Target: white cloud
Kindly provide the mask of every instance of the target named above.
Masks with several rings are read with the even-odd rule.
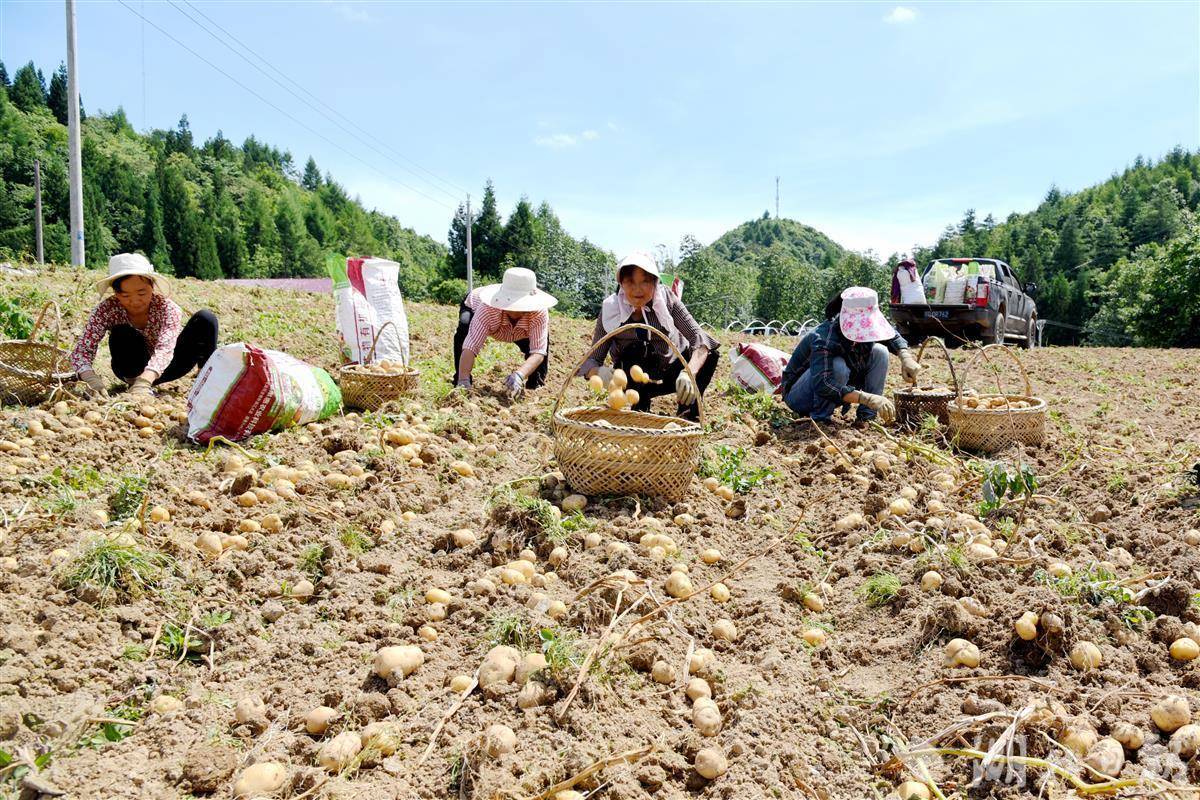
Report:
[[[572,134],[564,133],[557,133],[555,134],[535,137],[533,141],[536,146],[554,149],[562,149],[576,146],[579,138]]]
[[[331,6],[342,18],[349,22],[362,23],[369,22],[371,18],[367,11],[361,4],[349,2],[345,2],[342,0],[325,0],[326,4]]]
[[[600,134],[595,130],[590,129],[583,131],[581,135],[584,140],[594,140],[599,138]]]
[[[914,21],[917,15],[916,10],[908,7],[900,6],[896,6],[882,19],[889,24],[906,24]]]

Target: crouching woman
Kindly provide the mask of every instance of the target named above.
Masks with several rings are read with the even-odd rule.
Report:
[[[641,323],[660,330],[681,353],[696,377],[695,384],[664,340],[643,329],[623,331],[596,350],[580,369],[579,375],[588,378],[599,374],[607,387],[615,367],[629,372],[636,364],[649,376],[650,384],[628,384],[638,391],[639,399],[633,410],[649,411],[652,398],[675,392],[678,416],[696,422],[699,418],[699,401],[711,381],[719,360],[718,343],[701,329],[680,298],[662,286],[657,261],[648,253],[636,252],[621,261],[617,268],[618,291],[604,300],[593,334],[593,345],[613,331],[626,324]],[[610,354],[613,367],[604,364]]]
[[[151,387],[171,382],[204,364],[217,347],[218,325],[216,316],[209,310],[197,311],[182,325],[182,308],[167,297],[169,288],[164,276],[155,272],[153,265],[141,254],[117,254],[110,259],[108,276],[97,282],[96,289],[101,295],[113,290],[92,311],[84,331],[68,359],[92,396],[105,397],[108,393],[105,382],[92,367],[101,340],[108,335],[112,372],[129,386],[127,394],[132,398],[150,398],[153,393]]]
[[[836,407],[857,404],[856,425],[861,427],[877,416],[890,423],[895,417],[894,404],[884,396],[890,352],[900,358],[905,380],[915,380],[919,365],[908,349],[907,343],[895,330],[879,310],[877,293],[868,287],[850,287],[832,300],[826,309],[827,320],[805,336],[795,349],[783,374],[781,390],[786,405],[798,414],[820,422],[830,422]]]

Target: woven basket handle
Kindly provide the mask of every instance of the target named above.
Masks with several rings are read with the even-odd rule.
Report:
[[[666,342],[676,359],[678,359],[697,390],[700,424],[703,428],[706,423],[703,398],[700,392],[696,377],[687,361],[671,339],[654,327],[643,323],[631,323],[620,326],[607,334],[592,345],[574,369],[570,371],[559,393],[552,411],[552,420],[557,414],[567,389],[578,372],[587,361],[599,348],[619,334],[626,331],[641,329],[649,331]]]
[[[1011,357],[1017,365],[1025,385],[1025,396],[1032,396],[1033,392],[1029,376],[1020,358],[1013,349],[1005,345],[995,343],[986,345],[975,353],[965,366],[963,371],[965,383],[966,375],[980,357],[987,361],[986,351],[997,348]],[[957,400],[960,407],[962,407],[962,383],[957,386]],[[1003,393],[1002,388],[997,377],[998,392]]]
[[[30,343],[34,342],[38,333],[42,326],[48,311],[53,310],[54,335],[53,342],[53,356],[50,360],[46,375],[46,383],[51,382],[53,376],[58,370],[60,358],[59,353],[61,349],[61,316],[59,308],[56,302],[51,300],[44,304],[26,341]]]
[[[946,358],[956,393],[958,392],[959,383],[951,356],[947,348],[940,338],[934,337],[927,337],[921,344],[918,349],[916,357],[917,362],[921,363],[926,346],[932,341],[936,343]]]
[[[378,330],[374,338],[371,349],[367,357],[366,363],[370,363],[374,361],[377,346],[378,342],[382,335],[384,330],[389,326],[395,327],[393,321],[387,320]],[[403,358],[403,349],[401,347],[402,363],[406,369],[408,367],[407,360]]]

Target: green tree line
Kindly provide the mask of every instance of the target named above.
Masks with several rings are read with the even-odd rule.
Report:
[[[1132,165],[1099,184],[1071,194],[1052,187],[1035,211],[1010,215],[1001,223],[989,215],[980,221],[970,209],[958,224],[948,226],[933,247],[917,247],[913,255],[922,267],[935,257],[990,256],[1008,261],[1023,281],[1039,285],[1036,298],[1040,317],[1077,328],[1047,327],[1047,341],[1113,345],[1118,344],[1193,346],[1200,344],[1200,252],[1196,213],[1200,205],[1200,155],[1177,147],[1159,161],[1137,158]]]
[[[301,171],[290,154],[248,137],[239,147],[219,133],[201,144],[194,141],[186,115],[174,129],[137,134],[120,108],[114,113],[82,116],[82,150],[86,263],[99,266],[116,252],[141,251],[164,273],[205,279],[265,277],[323,276],[327,253],[369,254],[394,259],[402,265],[401,282],[409,298],[424,299],[447,274],[446,247],[401,225],[394,217],[366,209],[309,158]],[[61,66],[47,86],[42,73],[30,62],[10,77],[0,63],[0,258],[30,258],[34,250],[34,160],[41,161],[45,258],[59,262],[69,261],[69,204],[67,170],[66,75]]]

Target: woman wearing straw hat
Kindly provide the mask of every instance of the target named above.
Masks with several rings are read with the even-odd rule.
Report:
[[[519,399],[527,388],[536,389],[545,383],[548,367],[549,333],[549,309],[557,304],[557,299],[537,288],[536,273],[526,268],[509,268],[503,275],[502,283],[481,287],[469,293],[460,306],[460,321],[454,338],[453,355],[456,368],[455,387],[471,388],[474,361],[489,339],[516,344],[526,360],[505,380],[505,391],[510,399]]]
[[[151,387],[173,381],[204,364],[217,346],[218,320],[210,310],[196,312],[181,328],[182,309],[167,297],[169,287],[165,279],[142,254],[124,253],[110,258],[108,276],[96,283],[96,291],[104,295],[110,287],[114,292],[102,300],[91,314],[84,331],[70,356],[70,363],[93,396],[105,397],[108,393],[105,381],[92,369],[99,342],[108,334],[112,369],[115,375],[130,386],[128,396],[148,399],[152,394]]]
[[[718,343],[701,328],[678,296],[661,285],[659,268],[653,256],[645,252],[634,252],[617,265],[618,291],[605,299],[594,330],[593,343],[625,324],[642,323],[656,328],[667,336],[687,361],[696,378],[695,384],[665,342],[642,328],[622,332],[594,352],[578,373],[587,378],[599,374],[606,385],[614,370],[604,365],[607,356],[611,354],[614,367],[628,371],[635,365],[640,366],[653,382],[638,385],[639,401],[633,406],[636,411],[649,411],[652,398],[675,392],[678,407],[677,416],[697,421],[699,413],[698,403],[712,378],[719,360]]]
[[[795,412],[819,422],[830,422],[836,406],[858,403],[855,425],[862,426],[878,415],[887,423],[895,418],[894,404],[883,395],[888,367],[888,351],[900,357],[905,380],[915,380],[919,365],[908,349],[908,345],[880,312],[876,291],[865,287],[849,287],[831,300],[826,309],[827,320],[805,336],[794,351],[783,374],[781,392],[786,404]]]

